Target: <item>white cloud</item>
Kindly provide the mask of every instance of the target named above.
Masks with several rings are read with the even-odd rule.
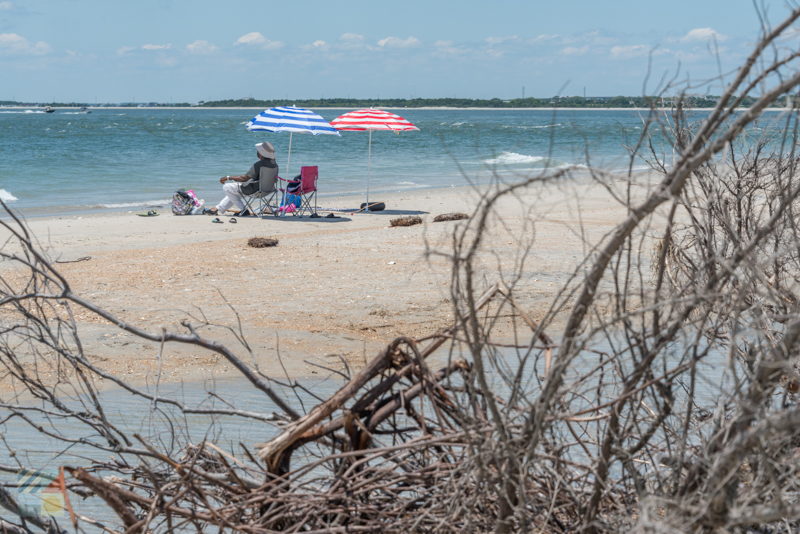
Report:
[[[234,44],[239,45],[251,46],[269,50],[277,49],[285,46],[281,41],[272,41],[266,38],[264,35],[259,32],[251,32],[240,36]]]
[[[316,40],[311,43],[300,46],[304,50],[308,50],[320,52],[326,52],[331,50],[332,48],[331,44],[323,40]]]
[[[368,44],[364,36],[360,34],[347,32],[340,35],[339,40],[332,46],[336,49],[350,51],[360,51],[366,49],[373,49],[374,47]]]
[[[11,10],[14,8],[14,4],[12,2],[8,1],[0,1],[0,10]]]
[[[239,37],[235,43],[237,45],[260,45],[266,42],[268,40],[259,32],[250,32]]]
[[[551,41],[560,38],[560,35],[556,34],[541,34],[529,40],[530,43],[533,43]]]
[[[800,28],[796,27],[788,27],[782,32],[778,38],[778,40],[784,40],[795,39],[800,37]]]
[[[583,42],[587,42],[596,45],[610,45],[617,41],[615,39],[602,34],[600,31],[594,30],[579,36],[578,39]]]
[[[779,38],[779,40],[786,40],[795,39],[800,37],[800,28],[792,27],[785,29]]]
[[[625,46],[615,46],[610,49],[612,57],[621,59],[639,57],[648,55],[652,49],[646,45],[629,45]]]
[[[218,50],[217,46],[207,41],[203,40],[197,40],[193,42],[186,45],[186,49],[189,53],[194,54],[212,54]]]
[[[485,42],[490,45],[494,45],[501,44],[512,41],[517,41],[519,38],[515,35],[510,35],[512,36],[490,37],[485,38]]]
[[[141,46],[141,50],[152,51],[167,50],[171,49],[172,45],[170,44],[145,44]]]
[[[35,42],[31,42],[19,34],[13,33],[2,33],[0,36],[0,53],[24,55],[43,55],[48,53],[52,50],[47,43],[42,41]]]
[[[389,36],[377,42],[378,46],[385,48],[408,48],[418,46],[421,42],[415,37],[409,37],[405,39]]]
[[[570,56],[585,55],[589,50],[589,46],[584,46],[582,47],[566,47],[561,50],[561,55],[572,55]]]
[[[454,45],[453,41],[445,40],[440,40],[433,43],[437,53],[446,54],[450,54],[454,55],[459,54],[464,54],[466,51]]]
[[[172,44],[152,44],[148,43],[140,46],[123,46],[117,49],[116,54],[122,56],[127,55],[139,51],[144,51],[148,52],[169,50],[172,48]]]
[[[362,41],[366,38],[362,35],[353,33],[345,33],[340,36],[340,40],[345,41],[354,42],[358,41],[358,42]]]
[[[726,40],[727,36],[719,33],[711,28],[696,28],[691,30],[679,40],[683,42],[691,42],[715,40],[720,42]]]

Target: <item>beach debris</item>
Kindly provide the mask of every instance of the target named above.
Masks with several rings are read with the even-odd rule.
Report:
[[[390,226],[394,227],[399,226],[410,226],[423,223],[421,217],[417,216],[404,216],[406,217],[401,217],[390,220]]]
[[[273,247],[278,245],[278,240],[274,238],[254,237],[247,241],[248,246],[255,248]]]
[[[75,263],[90,260],[92,256],[83,256],[85,257],[80,257],[76,259],[72,260],[55,260],[55,263],[62,263],[60,264],[69,263]]]
[[[371,202],[369,203],[361,203],[359,211],[383,211],[385,208],[385,202]]]
[[[470,217],[466,214],[458,212],[453,212],[455,213],[450,213],[442,214],[435,216],[433,220],[435,222],[440,222],[458,220],[468,219]]]

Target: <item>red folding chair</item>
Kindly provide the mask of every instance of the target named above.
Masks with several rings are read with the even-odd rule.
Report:
[[[287,182],[286,189],[281,189],[284,193],[284,199],[280,211],[284,213],[292,213],[298,216],[302,216],[306,213],[316,215],[317,211],[316,194],[317,190],[318,170],[318,166],[302,166],[299,180],[281,180]],[[300,198],[300,206],[293,210],[286,201],[287,195],[294,195]],[[312,199],[314,204],[311,205]]]

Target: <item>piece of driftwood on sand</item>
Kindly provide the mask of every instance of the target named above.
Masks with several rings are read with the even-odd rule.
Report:
[[[273,247],[278,245],[278,240],[274,238],[254,237],[249,239],[248,239],[247,243],[249,247],[258,248]]]
[[[407,216],[396,218],[390,220],[390,226],[392,227],[417,225],[422,223],[422,218],[419,216],[414,215],[410,216]]]
[[[448,213],[437,215],[433,218],[433,222],[440,222],[469,219],[468,215],[464,213],[455,212],[453,213]]]

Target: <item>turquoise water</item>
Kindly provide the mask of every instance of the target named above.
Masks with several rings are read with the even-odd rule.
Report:
[[[220,199],[219,175],[244,173],[255,160],[254,143],[268,140],[276,146],[282,177],[297,175],[301,163],[320,166],[320,202],[323,206],[325,195],[365,195],[368,177],[371,192],[376,194],[428,187],[460,186],[470,181],[486,182],[494,171],[509,179],[550,167],[584,163],[587,150],[592,155],[592,164],[614,169],[627,167],[626,146],[634,145],[641,132],[644,111],[580,110],[429,110],[413,109],[394,111],[416,124],[421,130],[401,133],[374,132],[370,173],[368,169],[368,133],[343,131],[341,137],[294,134],[290,170],[286,169],[289,135],[284,133],[248,132],[244,124],[261,110],[175,109],[99,109],[87,114],[62,109],[51,114],[5,109],[0,110],[0,197],[27,216],[35,216],[108,210],[128,210],[166,203],[177,188],[192,188],[211,205]],[[329,121],[350,109],[320,109],[316,111]]]

